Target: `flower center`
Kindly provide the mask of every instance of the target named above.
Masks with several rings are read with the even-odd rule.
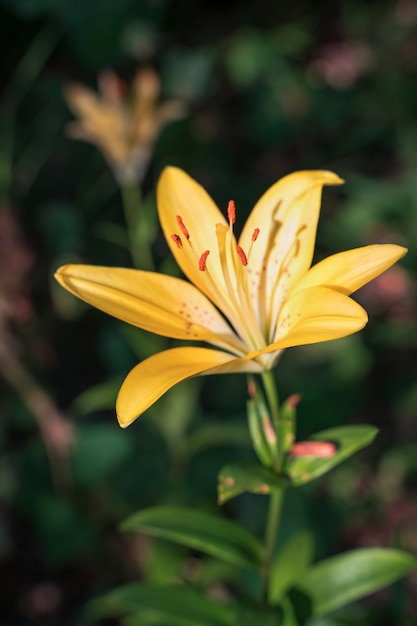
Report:
[[[221,223],[216,224],[215,229],[218,247],[218,255],[208,258],[211,252],[208,248],[201,252],[194,249],[189,231],[181,216],[176,214],[176,219],[180,232],[172,234],[171,238],[181,250],[185,242],[196,260],[199,271],[207,274],[204,281],[213,295],[213,301],[217,303],[247,347],[248,351],[264,347],[266,342],[259,325],[250,292],[252,283],[246,273],[246,269],[250,262],[252,250],[260,232],[260,228],[254,228],[249,247],[246,252],[236,241],[233,231],[233,226],[236,222],[236,203],[232,200],[228,202],[227,211],[228,225]]]

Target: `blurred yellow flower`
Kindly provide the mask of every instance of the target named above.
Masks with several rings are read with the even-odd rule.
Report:
[[[87,87],[76,83],[68,85],[65,90],[65,97],[69,107],[78,119],[68,125],[68,133],[70,137],[91,142],[100,149],[120,183],[130,183],[140,180],[143,176],[155,142],[164,126],[171,121],[181,118],[185,115],[185,107],[183,103],[176,101],[159,102],[161,85],[159,78],[154,70],[148,67],[137,71],[129,94],[124,82],[110,69],[99,74],[99,94],[95,93]]]
[[[68,264],[57,271],[56,277],[60,284],[79,298],[124,321],[144,329],[170,338],[207,342],[217,348],[185,346],[160,352],[138,364],[127,376],[118,395],[116,408],[119,424],[127,426],[176,383],[196,375],[229,372],[260,372],[271,369],[276,363],[282,350],[288,347],[336,339],[360,330],[368,322],[365,310],[348,296],[353,292],[383,272],[406,253],[406,249],[395,244],[371,245],[335,254],[311,267],[323,185],[340,185],[342,180],[333,173],[325,171],[300,171],[287,176],[276,183],[260,198],[249,217],[237,242],[233,231],[236,215],[235,203],[229,202],[226,219],[203,188],[179,168],[167,167],[161,175],[157,191],[159,217],[166,239],[179,266],[191,282],[161,274],[130,269]]]

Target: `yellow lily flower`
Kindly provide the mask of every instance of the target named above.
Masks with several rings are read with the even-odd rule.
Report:
[[[152,68],[148,67],[137,71],[130,90],[118,76],[110,70],[102,72],[99,76],[99,94],[78,83],[69,84],[65,90],[65,97],[69,107],[78,119],[68,125],[68,133],[70,137],[93,143],[101,150],[119,182],[124,183],[131,183],[142,179],[154,145],[164,126],[170,122],[184,117],[186,110],[184,104],[178,101],[159,102],[161,87],[159,77]]]
[[[59,283],[76,296],[115,317],[146,330],[171,338],[207,342],[216,348],[186,346],[165,350],[139,363],[127,376],[117,398],[116,411],[120,425],[126,427],[176,383],[197,375],[231,372],[261,372],[273,368],[284,348],[336,339],[360,330],[368,322],[365,310],[348,296],[353,292],[386,270],[406,253],[406,249],[395,244],[371,245],[333,255],[311,267],[323,185],[340,185],[343,181],[335,174],[325,171],[302,171],[288,175],[273,185],[256,204],[237,242],[232,230],[237,216],[234,202],[229,203],[226,219],[203,188],[179,168],[169,167],[162,172],[157,189],[159,218],[167,241],[179,266],[191,282],[161,274],[131,269],[74,265],[62,266],[55,275]]]

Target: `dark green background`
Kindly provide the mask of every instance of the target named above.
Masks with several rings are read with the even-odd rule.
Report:
[[[12,351],[73,425],[74,445],[58,466],[51,465],[36,421],[11,385],[0,380],[0,557],[1,563],[0,626],[81,624],[83,605],[97,593],[132,579],[155,581],[186,579],[206,589],[218,575],[230,583],[223,588],[233,595],[236,575],[165,544],[121,537],[115,526],[128,514],[147,505],[172,502],[216,511],[216,473],[226,461],[252,456],[246,433],[244,376],[218,377],[182,384],[126,432],[118,428],[112,408],[118,383],[142,355],[156,349],[149,337],[72,300],[52,280],[53,271],[62,263],[72,261],[130,266],[129,253],[104,239],[105,224],[124,224],[119,192],[107,165],[95,147],[67,139],[64,128],[71,117],[62,95],[68,81],[79,81],[96,88],[97,72],[110,66],[129,82],[138,66],[152,64],[161,75],[164,97],[185,100],[190,114],[163,130],[144,180],[145,213],[154,214],[153,188],[165,164],[180,165],[204,185],[222,208],[231,197],[236,201],[240,225],[261,193],[281,176],[299,168],[330,168],[346,179],[345,187],[325,190],[316,251],[317,259],[344,249],[377,242],[398,243],[409,247],[409,254],[397,269],[362,290],[356,297],[369,311],[370,323],[362,333],[340,341],[287,351],[276,371],[281,397],[300,392],[299,439],[333,424],[370,423],[382,429],[374,445],[326,477],[289,495],[280,539],[299,529],[310,527],[317,535],[317,559],[355,546],[390,545],[417,553],[417,371],[416,296],[417,242],[417,2],[410,0],[391,2],[274,2],[265,0],[230,2],[154,0],[0,0],[1,73],[0,188],[3,211],[11,213],[22,232],[22,241],[13,245],[28,247],[33,263],[11,292],[26,299],[28,317],[1,321]],[[320,625],[411,626],[417,618],[417,581],[414,577]],[[226,514],[262,534],[266,504],[264,497],[243,496],[223,507]],[[153,243],[154,260],[161,269],[175,272],[161,235]],[[2,232],[0,253],[6,275],[13,263]],[[99,383],[107,383],[92,397],[79,394]],[[11,294],[4,275],[0,286],[6,299]],[[252,594],[252,580],[240,580]]]

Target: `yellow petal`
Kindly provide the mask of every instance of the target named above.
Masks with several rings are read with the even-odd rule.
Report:
[[[289,299],[283,307],[278,320],[276,341],[264,349],[247,354],[247,358],[254,358],[259,355],[294,346],[311,344],[340,338],[356,332],[365,326],[368,318],[365,310],[357,303],[347,296],[337,291],[323,287],[317,287],[300,291]]]
[[[207,295],[221,308],[223,299],[218,293],[226,293],[226,288],[217,251],[216,223],[227,225],[226,220],[204,188],[183,171],[175,167],[166,167],[162,173],[158,182],[157,191],[157,202],[160,222],[168,244],[178,264],[187,277]],[[200,271],[198,260],[206,250],[210,251],[206,271]],[[190,237],[188,241],[179,227],[176,215],[181,217]],[[182,248],[178,247],[171,237],[174,233],[179,235],[182,241]]]
[[[355,291],[385,271],[406,254],[407,249],[401,246],[393,244],[376,244],[342,252],[326,258],[312,267],[294,287],[292,294],[304,289],[321,285],[337,290],[347,295]]]
[[[160,274],[131,269],[103,267],[83,265],[68,265],[60,268],[56,274],[57,281],[74,295],[101,310],[123,321],[160,335],[180,339],[209,341],[232,350],[241,350],[242,346],[235,334],[208,299],[192,285],[184,280]]]
[[[116,412],[119,423],[122,427],[126,427],[130,424],[163,395],[167,391],[176,384],[184,380],[197,375],[247,371],[260,372],[260,367],[255,363],[250,363],[244,359],[237,359],[232,355],[221,351],[202,348],[183,347],[171,349],[154,355],[142,362],[132,369],[125,379],[119,392],[116,404]]]
[[[282,296],[310,267],[312,260],[323,185],[337,185],[343,182],[336,174],[326,171],[299,171],[284,177],[267,190],[255,206],[244,227],[239,242],[243,249],[247,251],[251,248],[250,257],[250,265],[253,279],[258,281],[257,289],[253,289],[254,306],[260,306],[259,316],[262,320],[262,306],[270,309],[264,312],[270,319],[263,320],[264,330],[268,328],[280,308]],[[259,233],[255,242],[251,245],[253,232],[259,227]]]

